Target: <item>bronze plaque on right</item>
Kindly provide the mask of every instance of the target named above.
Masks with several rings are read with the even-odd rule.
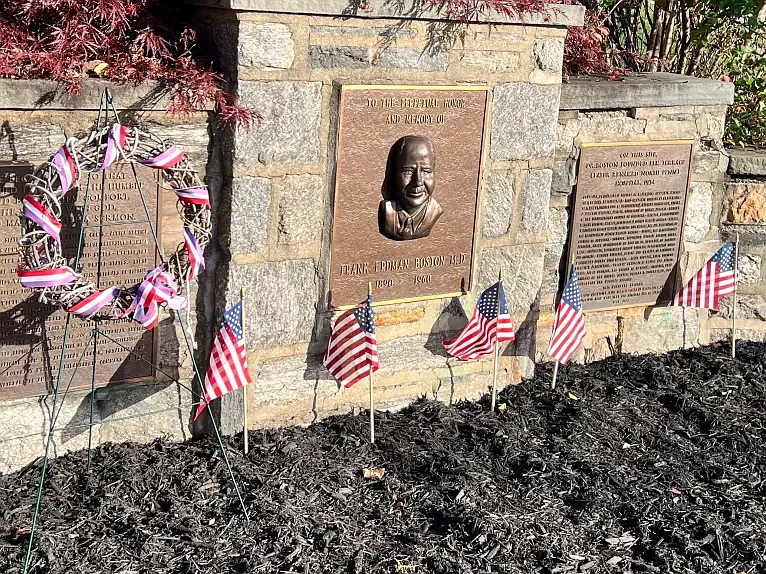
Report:
[[[584,310],[599,310],[635,306],[650,306],[666,303],[672,299],[676,283],[678,258],[683,236],[683,224],[694,142],[690,140],[666,142],[639,142],[600,144],[582,144],[572,226],[570,254],[574,254]]]

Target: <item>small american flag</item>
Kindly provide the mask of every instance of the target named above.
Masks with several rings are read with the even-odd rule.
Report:
[[[566,364],[581,343],[586,333],[584,317],[582,310],[582,299],[575,267],[572,266],[569,280],[564,289],[556,314],[552,335],[548,349],[548,354],[562,364]]]
[[[731,295],[735,292],[736,282],[734,267],[734,244],[726,243],[719,250],[678,293],[671,304],[673,306],[692,307],[718,310],[720,298]]]
[[[493,353],[496,339],[498,343],[515,340],[515,335],[508,309],[502,283],[498,282],[483,292],[478,299],[472,317],[457,338],[443,341],[446,351],[451,355],[463,360],[475,359]]]
[[[373,373],[379,368],[372,297],[371,295],[355,309],[346,311],[338,317],[333,328],[324,358],[323,364],[342,386],[349,387],[361,380],[370,373],[371,368]]]
[[[248,369],[246,351],[243,338],[242,315],[242,303],[240,300],[230,309],[224,313],[221,325],[217,333],[205,379],[203,392],[204,402],[199,405],[195,418],[196,420],[208,404],[211,401],[252,382]]]

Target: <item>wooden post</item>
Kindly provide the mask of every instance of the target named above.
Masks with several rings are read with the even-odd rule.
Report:
[[[499,289],[502,288],[502,279],[503,281],[502,269],[500,269],[499,274],[498,287],[499,285],[496,307],[496,323],[494,339],[494,358],[493,377],[491,403],[491,412],[494,413],[496,405],[497,381],[499,356],[498,328],[497,323],[499,320],[500,302],[499,297]]]
[[[732,328],[731,351],[731,357],[736,358],[736,320],[737,298],[738,268],[739,237],[737,232],[736,237],[734,257],[734,278],[735,282],[734,287],[732,313]]]
[[[243,428],[244,450],[244,454],[248,456],[249,448],[248,425],[248,400],[247,385],[243,385]],[[242,311],[242,325],[243,345],[245,349],[245,353],[247,353],[247,349],[245,325],[245,288],[242,286],[240,295]]]
[[[375,439],[375,431],[374,408],[374,392],[373,369],[372,365],[369,365],[369,406],[370,428],[370,443],[374,445]],[[368,296],[372,296],[372,283],[368,282]]]

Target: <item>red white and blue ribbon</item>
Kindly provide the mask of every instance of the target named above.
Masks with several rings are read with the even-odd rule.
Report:
[[[62,193],[62,197],[65,196],[72,187],[77,177],[77,171],[75,162],[66,145],[64,145],[58,150],[54,156],[53,161],[60,179]]]
[[[66,310],[76,315],[85,320],[89,319],[104,307],[113,301],[119,296],[121,289],[117,287],[113,287],[102,291],[96,291],[78,303]]]
[[[159,155],[152,158],[138,160],[143,164],[156,169],[167,169],[175,167],[180,162],[184,156],[184,152],[175,146],[172,146]]]
[[[193,187],[195,188],[175,189],[175,192],[179,200],[185,203],[200,205],[210,208],[211,207],[209,197],[209,193],[207,187]]]
[[[21,284],[26,288],[46,288],[59,286],[68,284],[75,281],[77,277],[73,271],[67,267],[59,267],[61,268],[27,270],[19,269],[17,271]]]
[[[124,148],[127,140],[128,130],[126,127],[116,123],[109,132],[108,135],[108,143],[101,169],[105,170],[118,159],[120,154],[119,150]]]
[[[204,255],[202,250],[196,237],[189,226],[184,226],[183,230],[185,245],[187,249],[189,260],[189,269],[187,273],[187,281],[193,281],[205,267]]]
[[[126,312],[125,315],[132,313],[134,320],[141,324],[145,329],[150,330],[156,326],[159,316],[159,303],[167,303],[171,309],[182,309],[186,307],[186,299],[178,295],[178,288],[171,273],[165,270],[164,265],[161,265],[147,273],[146,277],[138,288],[136,298]]]
[[[62,225],[42,204],[28,193],[23,199],[23,206],[22,210],[23,214],[38,225],[56,241],[59,245],[61,244],[60,233]]]

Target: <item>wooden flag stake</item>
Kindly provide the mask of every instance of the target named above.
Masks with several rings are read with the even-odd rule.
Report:
[[[369,366],[369,405],[370,427],[370,443],[374,445],[375,439],[375,431],[374,408],[374,393],[373,370],[372,363]],[[368,296],[372,296],[372,283],[368,282]],[[369,298],[368,303],[369,305]]]
[[[248,400],[247,383],[243,387],[243,427],[244,449],[244,454],[248,456],[249,448],[248,425]],[[245,324],[245,289],[243,286],[240,293],[242,317],[242,327],[243,345],[245,349],[245,354],[247,354],[247,350]]]
[[[551,388],[555,389],[556,385],[556,381],[558,372],[559,364],[558,360],[555,360],[552,377]]]
[[[499,291],[496,304],[496,320],[494,348],[494,358],[493,377],[491,403],[491,412],[494,413],[496,404],[497,382],[499,355],[498,328],[497,324],[499,320],[500,303],[499,298]],[[502,269],[499,270],[499,287],[502,288],[502,279],[503,281]]]
[[[734,259],[734,287],[732,313],[732,328],[731,351],[731,357],[736,358],[736,320],[737,298],[738,267],[739,237],[739,232],[736,236]]]

